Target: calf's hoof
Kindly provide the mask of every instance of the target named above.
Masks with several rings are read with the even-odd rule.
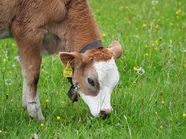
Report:
[[[40,104],[39,104],[34,101],[30,101],[32,102],[28,102],[27,107],[28,112],[30,117],[32,118],[36,118],[36,120],[40,121],[44,121],[45,119],[42,113],[41,109]]]

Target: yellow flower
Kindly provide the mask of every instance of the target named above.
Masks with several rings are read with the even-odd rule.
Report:
[[[135,29],[138,30],[138,28]]]
[[[145,55],[148,56],[149,56],[147,52]]]
[[[159,112],[155,112],[155,115],[159,114],[157,113]]]
[[[160,125],[160,129],[163,129],[165,127],[161,126]]]
[[[58,119],[56,120],[60,120],[60,116],[55,117]]]
[[[157,29],[160,27],[157,25],[154,27]]]
[[[50,101],[47,99],[44,101],[47,103]]]
[[[12,43],[12,47],[16,44]]]
[[[148,48],[148,45],[145,45],[145,48]]]
[[[178,10],[177,12],[176,10],[176,14],[179,14]]]
[[[130,6],[126,6],[126,9],[130,8],[128,7]]]
[[[155,40],[155,41],[157,45],[159,41],[157,40]]]
[[[104,37],[107,35],[104,33],[101,35]]]
[[[97,21],[98,24],[100,24],[100,21]]]
[[[40,125],[41,127],[45,125],[43,124],[42,122]]]
[[[146,24],[144,22],[143,27],[146,27]]]
[[[186,64],[184,64],[185,69],[186,68]]]
[[[180,5],[183,3],[179,2],[177,3]]]
[[[157,49],[157,47],[154,47],[155,52]]]
[[[131,21],[128,21],[128,24],[131,24]]]
[[[171,21],[170,26],[173,26],[173,23]]]
[[[139,38],[139,36],[138,35],[134,35],[135,38]]]
[[[179,9],[178,12],[179,13],[182,11]]]
[[[161,103],[163,106],[165,102],[163,101],[161,101]]]
[[[186,117],[186,114],[184,112],[183,117]]]
[[[136,71],[137,69],[137,67],[132,68]]]
[[[6,62],[6,59],[3,59],[3,62]]]

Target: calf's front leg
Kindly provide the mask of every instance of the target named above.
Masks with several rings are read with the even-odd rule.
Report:
[[[22,103],[23,107],[27,109],[30,116],[37,119],[38,120],[43,120],[45,119],[42,113],[38,94],[37,89],[37,84],[39,80],[40,69],[40,65],[42,60],[42,58],[40,54],[40,48],[42,41],[42,40],[38,35],[38,38],[37,39],[38,32],[30,42],[28,38],[17,39],[17,42],[19,47],[20,61],[22,70],[22,74],[24,79],[23,86],[23,94]]]

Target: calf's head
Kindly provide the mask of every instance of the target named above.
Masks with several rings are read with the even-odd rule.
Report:
[[[72,77],[72,81],[74,85],[77,89],[78,87],[77,92],[82,98],[88,106],[93,116],[98,116],[100,115],[104,117],[108,115],[109,115],[112,110],[112,108],[110,102],[111,94],[114,88],[117,84],[119,80],[119,75],[118,70],[116,66],[115,61],[117,59],[121,56],[122,52],[122,48],[120,44],[116,41],[115,41],[108,47],[110,48],[100,48],[89,50],[82,54],[77,52],[72,52],[68,53],[64,52],[59,53],[60,58],[63,64],[66,65],[69,61],[74,69],[74,72]]]

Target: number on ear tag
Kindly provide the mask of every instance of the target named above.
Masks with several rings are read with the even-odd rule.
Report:
[[[63,71],[64,77],[72,77],[73,71],[71,67],[69,62],[67,62],[67,64]]]

